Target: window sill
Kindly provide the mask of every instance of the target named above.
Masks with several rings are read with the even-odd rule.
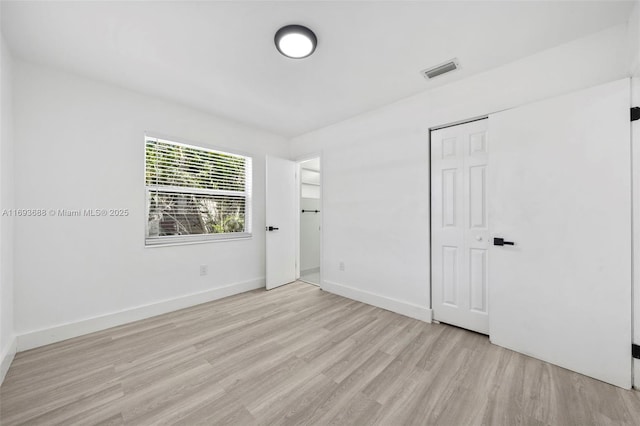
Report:
[[[145,240],[145,248],[151,248],[166,247],[201,244],[214,243],[236,241],[251,240],[253,236],[252,234],[245,234],[236,236],[219,238],[208,238],[189,240],[175,240],[173,241],[151,240],[155,242],[151,243]]]

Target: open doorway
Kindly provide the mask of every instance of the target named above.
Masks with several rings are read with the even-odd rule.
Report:
[[[320,285],[320,268],[321,258],[320,253],[321,237],[321,172],[320,157],[298,162],[300,182],[299,203],[299,279],[315,285]]]

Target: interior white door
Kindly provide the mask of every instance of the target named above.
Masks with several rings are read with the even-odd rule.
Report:
[[[487,216],[487,193],[486,186],[488,145],[487,130],[487,119],[431,131],[431,145],[432,279],[433,312],[436,320],[483,333],[489,334],[488,287],[488,244],[489,236]]]
[[[274,157],[266,157],[266,286],[267,290],[295,281],[296,275],[296,198],[297,194],[296,187],[296,162]]]
[[[491,136],[490,171],[488,175],[489,203],[489,224],[493,237],[501,237],[515,245],[491,247],[489,259],[490,281],[490,339],[494,343],[624,388],[631,386],[631,190],[630,161],[629,81],[625,79],[495,114],[489,117],[489,132]]]

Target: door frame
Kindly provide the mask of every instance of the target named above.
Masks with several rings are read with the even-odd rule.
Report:
[[[296,224],[295,228],[296,238],[296,279],[300,279],[300,217],[301,203],[300,205],[301,194],[300,163],[312,159],[319,158],[320,162],[320,210],[321,214],[320,227],[320,250],[319,281],[318,286],[323,290],[324,264],[324,231],[325,205],[324,186],[325,182],[324,177],[324,159],[322,150],[317,152],[303,155],[296,157],[293,161],[297,163],[296,180],[297,195],[296,198]]]
[[[640,233],[640,132],[640,122],[631,122],[631,188],[632,214],[631,218],[632,230],[632,286],[631,291],[632,297],[632,305],[631,310],[632,324],[631,328],[632,334],[632,344],[640,344]],[[630,77],[631,93],[631,107],[636,106],[640,106],[640,75],[634,75]],[[640,389],[640,359],[632,358],[632,387],[636,389]]]
[[[488,114],[466,119],[456,121],[445,124],[433,126],[429,128],[428,139],[428,150],[427,154],[429,167],[428,180],[428,186],[429,190],[428,197],[429,221],[429,287],[429,294],[432,322],[438,323],[440,322],[434,318],[433,289],[434,282],[433,271],[433,238],[432,221],[431,219],[433,210],[432,199],[432,179],[431,181],[432,159],[431,155],[432,147],[432,132],[446,128],[462,125],[481,120],[488,119],[490,114]]]

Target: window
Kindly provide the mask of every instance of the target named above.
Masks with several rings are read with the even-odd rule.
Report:
[[[183,144],[160,139],[147,137],[145,141],[145,174],[147,209],[146,244],[151,245],[174,243],[181,243],[247,237],[251,236],[251,178],[252,162],[250,157],[222,152]]]

